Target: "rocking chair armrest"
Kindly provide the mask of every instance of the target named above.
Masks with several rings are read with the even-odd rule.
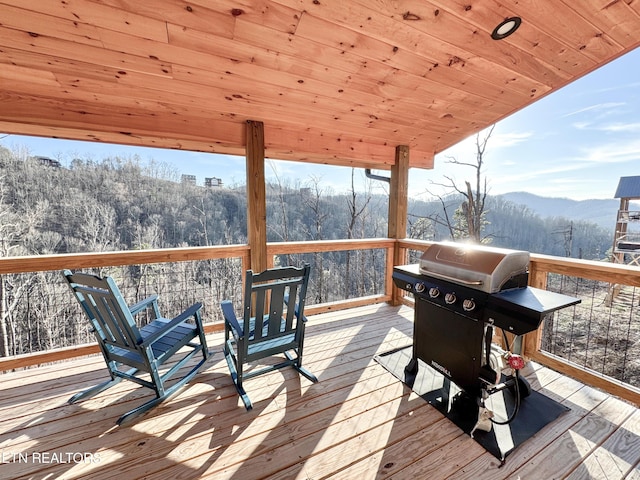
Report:
[[[154,294],[139,302],[129,308],[131,315],[135,315],[139,313],[147,308],[151,305],[153,307],[157,317],[159,317],[159,311],[157,305],[158,295]]]
[[[244,337],[244,329],[240,325],[237,319],[236,315],[234,311],[232,302],[228,300],[221,301],[221,307],[225,321],[235,332],[238,337]]]
[[[202,303],[198,302],[191,306],[179,315],[171,320],[162,328],[144,339],[140,344],[141,347],[145,348],[151,345],[158,340],[193,316],[196,323],[196,328],[202,330],[203,328],[201,319],[198,313],[202,307]]]

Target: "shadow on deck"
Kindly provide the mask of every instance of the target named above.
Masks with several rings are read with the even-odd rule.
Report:
[[[321,380],[315,385],[288,368],[247,381],[246,386],[255,408],[247,413],[237,395],[222,354],[222,333],[209,337],[209,345],[214,354],[194,381],[147,415],[127,427],[115,427],[115,420],[151,392],[124,382],[94,398],[75,405],[66,405],[69,396],[107,377],[101,356],[3,375],[0,390],[0,477],[5,478],[111,478],[180,479],[203,478],[228,479],[325,479],[423,478],[436,479],[640,478],[640,410],[534,363],[529,364],[525,374],[534,388],[572,409],[513,452],[501,468],[500,462],[374,361],[373,356],[411,343],[413,310],[376,305],[310,317],[304,363]]]

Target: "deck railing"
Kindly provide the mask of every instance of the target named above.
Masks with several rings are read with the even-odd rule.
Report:
[[[587,261],[538,255],[533,255],[530,270],[530,285],[582,298],[581,304],[548,319],[543,326],[527,338],[525,350],[530,358],[591,385],[602,389],[640,405],[640,309],[638,305],[640,281],[640,268],[633,266],[593,261]]]
[[[21,309],[20,319],[4,322],[5,327],[17,321],[29,322],[20,339],[9,327],[5,333],[5,338],[13,333],[13,343],[28,344],[28,348],[20,348],[26,353],[0,358],[0,371],[31,366],[98,352],[79,308],[62,280],[61,270],[65,269],[90,271],[102,275],[107,274],[115,278],[127,300],[132,303],[152,293],[159,293],[161,302],[170,297],[172,309],[177,313],[196,301],[204,302],[205,329],[210,332],[222,329],[219,301],[232,298],[239,306],[242,296],[243,274],[249,267],[250,250],[247,245],[223,246],[57,255],[0,258],[0,275],[11,277],[12,283],[2,282],[7,290],[26,287],[14,309]],[[353,240],[275,243],[269,243],[267,249],[271,265],[308,262],[315,266],[307,299],[307,315],[391,300],[391,285],[385,274],[393,263],[393,239],[360,239]],[[338,255],[340,261],[347,257],[354,268],[347,286],[344,273],[322,269],[324,255]],[[1,314],[10,316],[9,292],[0,287]],[[369,262],[375,269],[365,278],[357,273],[356,264],[361,261]],[[23,338],[35,329],[40,329],[38,344],[33,345],[33,338]],[[337,294],[326,285],[341,282],[343,294]],[[75,318],[81,322],[65,322],[60,319]]]
[[[583,304],[559,312],[546,320],[539,330],[526,336],[523,343],[525,355],[533,360],[638,404],[640,400],[639,378],[640,366],[640,335],[639,306],[640,268],[617,264],[563,258],[532,254],[530,268],[530,285],[580,297]],[[367,255],[376,250],[376,257],[366,258],[362,262],[377,262],[379,272],[374,280],[366,279],[374,284],[368,294],[317,303],[308,302],[307,313],[311,314],[396,300],[391,277],[395,258],[397,263],[414,263],[422,252],[430,247],[429,241],[385,239],[268,243],[267,251],[274,264],[303,261],[318,262],[318,256],[340,252],[349,252]],[[247,245],[209,247],[4,258],[0,259],[0,275],[75,269],[106,269],[118,266],[136,268],[143,266],[221,260],[233,261],[237,272],[230,281],[237,287],[241,284],[241,274],[248,268],[250,252]],[[55,349],[50,351],[0,359],[0,371],[20,368],[97,352],[94,343]],[[209,331],[221,330],[221,323],[214,321],[206,326]],[[211,298],[212,310],[219,299]],[[353,282],[365,281],[354,275]]]
[[[640,405],[640,280],[640,268],[634,266],[531,254],[529,280],[531,286],[577,297],[582,300],[579,305],[561,310],[547,317],[539,329],[525,336],[523,344],[523,354],[531,359],[592,386],[602,389]],[[403,240],[398,242],[409,264],[417,261],[418,256],[430,246],[429,242]]]

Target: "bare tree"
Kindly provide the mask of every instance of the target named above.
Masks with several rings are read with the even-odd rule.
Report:
[[[427,240],[432,239],[435,233],[434,220],[426,217],[413,214],[409,214],[408,222],[409,226],[409,238]]]
[[[329,215],[326,208],[322,201],[324,192],[321,186],[321,178],[316,176],[311,176],[307,189],[304,190],[303,200],[303,204],[311,213],[311,220],[305,230],[305,236],[311,240],[322,240],[325,221]],[[313,270],[316,271],[317,285],[313,290],[315,293],[314,303],[325,303],[327,296],[327,282],[325,280],[326,272],[325,274],[323,254],[315,251]]]
[[[495,124],[482,138],[479,132],[475,140],[476,151],[475,162],[467,162],[461,161],[454,157],[448,157],[447,163],[457,165],[471,167],[475,172],[475,189],[470,181],[464,180],[464,187],[458,185],[452,177],[445,175],[445,182],[440,183],[432,182],[436,186],[445,187],[447,195],[436,195],[442,205],[443,216],[436,214],[430,217],[433,221],[447,227],[452,239],[467,238],[479,243],[488,240],[481,235],[486,223],[485,218],[486,214],[487,180],[483,175],[484,157],[488,142],[494,130]],[[462,197],[462,201],[456,210],[452,218],[449,213],[445,199],[453,194]]]
[[[116,231],[117,217],[114,208],[108,204],[98,203],[85,195],[81,196],[85,198],[80,199],[75,205],[77,211],[75,212],[81,220],[78,235],[81,239],[86,251],[95,252],[102,252],[114,248],[113,243],[116,236]]]
[[[349,222],[347,232],[347,238],[350,239],[354,238],[355,228],[359,219],[366,210],[368,205],[371,200],[371,193],[370,184],[363,201],[358,206],[357,192],[356,194],[354,179],[355,173],[355,169],[352,168],[351,173],[351,184],[350,195],[347,199],[348,210],[349,214]],[[345,287],[348,293],[349,290],[351,270],[351,251],[346,251],[345,274]]]
[[[12,315],[26,290],[30,289],[30,282],[14,282],[15,275],[0,275],[0,356],[7,356],[15,354],[15,326]],[[0,257],[8,257],[14,254],[25,254],[20,242],[32,227],[32,217],[19,215],[12,206],[5,201],[4,177],[0,177]]]
[[[292,192],[301,189],[297,183],[293,186],[286,180],[281,179],[274,163],[269,162],[276,180],[276,184],[270,187],[275,190],[280,217],[279,221],[268,224],[269,230],[279,237],[281,241],[286,242],[290,241],[293,236],[290,231],[290,213],[291,207],[289,203],[292,201],[293,196]],[[284,265],[290,265],[295,264],[296,256],[289,254],[284,254]]]

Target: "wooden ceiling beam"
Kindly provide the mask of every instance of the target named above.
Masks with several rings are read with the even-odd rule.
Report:
[[[68,122],[75,118],[79,126],[83,124],[97,128],[101,124],[113,123],[117,117],[127,118],[131,126],[128,130],[155,128],[160,132],[165,132],[174,127],[190,135],[194,135],[194,125],[203,124],[213,120],[235,121],[242,117],[249,118],[251,114],[258,116],[268,109],[272,114],[278,109],[281,113],[281,118],[278,123],[295,127],[302,131],[309,118],[314,115],[318,118],[316,111],[304,109],[293,109],[289,106],[263,106],[244,98],[234,98],[228,101],[234,101],[241,104],[236,107],[237,115],[229,115],[215,105],[197,104],[197,98],[184,95],[172,95],[184,102],[178,105],[163,100],[163,93],[159,89],[155,95],[145,98],[144,90],[139,90],[139,98],[127,98],[116,95],[119,87],[98,82],[94,80],[90,88],[86,87],[88,80],[76,83],[72,78],[65,81],[70,94],[66,100],[54,100],[54,90],[50,89],[47,97],[29,102],[24,87],[25,83],[18,80],[13,81],[6,74],[13,70],[7,67],[0,75],[8,89],[5,93],[7,103],[12,101],[13,109],[6,112],[6,119],[17,114],[30,116],[36,118],[58,113],[65,109],[70,110],[62,121]],[[376,125],[365,113],[362,117],[367,123],[361,128],[351,124],[349,119],[336,118],[336,114],[328,112],[323,119],[318,119],[316,128],[322,128],[328,131],[342,131],[347,130],[360,136],[362,141],[370,141],[377,138],[378,143],[393,141],[393,135]],[[443,128],[438,129],[428,125],[422,126],[411,125],[404,128],[391,117],[387,123],[396,131],[405,133],[410,128],[414,130],[416,138],[426,133],[433,136],[442,135]],[[27,99],[28,104],[20,105],[20,99]],[[385,125],[384,121],[378,119],[376,124]],[[46,84],[40,89],[44,96]],[[97,102],[99,106],[92,104]],[[217,95],[222,96],[220,91]]]
[[[389,168],[395,144],[411,148],[411,166],[431,167],[434,155],[611,60],[640,45],[640,8],[633,2],[546,0],[466,0],[323,1],[297,0],[76,0],[69,2],[31,2],[0,0],[0,98],[4,100],[0,123],[9,133],[53,134],[74,138],[108,141],[125,137],[124,143],[238,154],[243,148],[244,122],[249,119],[262,121],[268,134],[264,142],[267,157],[335,164]],[[517,34],[497,43],[488,36],[498,20],[519,14],[524,20]]]
[[[238,155],[244,154],[243,147],[236,146],[241,142],[242,129],[238,122],[203,118],[195,123],[187,117],[173,115],[173,124],[155,117],[150,114],[134,113],[128,108],[103,107],[101,112],[89,114],[83,110],[88,105],[77,104],[75,113],[68,111],[59,121],[50,119],[63,108],[63,104],[53,99],[47,100],[2,94],[0,98],[10,114],[6,116],[2,132],[13,133],[38,134],[38,129],[47,126],[51,127],[52,136],[93,141],[109,142],[165,148],[183,148],[191,150]],[[393,157],[393,147],[384,141],[375,142],[371,139],[354,137],[343,133],[332,138],[321,129],[307,127],[302,129],[295,126],[267,125],[267,157],[349,166],[355,166],[359,162],[366,168],[390,168]],[[416,151],[418,167],[432,168],[434,155],[430,152]],[[126,131],[116,129],[102,123],[103,118],[110,118],[110,124],[119,124],[127,120],[132,128]],[[290,148],[293,140],[296,148]]]

